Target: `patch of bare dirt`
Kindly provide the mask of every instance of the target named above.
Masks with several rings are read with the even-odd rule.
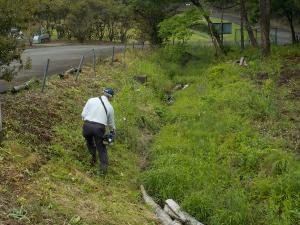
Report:
[[[295,152],[300,153],[300,113],[299,109],[300,101],[300,70],[297,66],[300,62],[300,56],[296,55],[289,55],[284,58],[285,60],[284,65],[282,66],[279,78],[277,82],[278,89],[280,94],[279,99],[279,103],[281,115],[287,120],[292,122],[290,126],[278,132],[281,137],[287,141],[287,148]],[[280,90],[286,90],[282,92]]]
[[[3,104],[2,107],[3,111],[4,125],[8,131],[13,131],[14,135],[16,135],[15,139],[23,140],[27,143],[35,144],[35,146],[50,143],[54,136],[53,127],[58,124],[63,120],[61,112],[64,108],[64,99],[59,97],[59,95],[53,95],[49,90],[46,94],[39,93],[36,91],[29,91],[12,95],[8,94],[2,97],[1,95]],[[64,81],[62,82],[54,82],[58,87],[56,88],[67,88],[75,85],[74,81]]]
[[[58,110],[63,106],[57,101],[53,101],[52,97],[47,98],[39,94],[34,93],[30,93],[20,98],[8,98],[4,104],[6,105],[4,113],[4,117],[9,115],[9,119],[7,125],[8,129],[14,129],[18,133],[25,133],[25,132],[34,136],[33,141],[38,144],[39,142],[41,143],[50,142],[53,136],[52,127],[56,124],[61,121],[61,119],[58,114]],[[19,122],[17,127],[15,122]]]
[[[299,81],[300,83],[300,69],[293,69],[287,68],[283,68],[280,73],[280,76],[278,82],[277,81],[278,86],[281,86],[289,83],[289,81],[294,80]]]
[[[49,88],[44,95],[35,90],[18,93],[13,95],[12,94],[1,95],[3,122],[7,133],[6,138],[9,144],[4,144],[0,159],[0,225],[24,225],[28,223],[23,220],[19,220],[8,217],[13,209],[20,209],[21,206],[20,199],[28,193],[29,184],[31,184],[34,176],[47,161],[47,157],[39,153],[45,153],[45,146],[49,145],[54,136],[54,132],[53,128],[60,123],[63,119],[64,99],[57,93],[52,92],[76,85],[73,80],[62,81],[64,82],[57,81],[49,83]],[[41,149],[36,153],[34,153],[35,148]],[[51,86],[56,89],[54,91]]]
[[[296,55],[289,55],[285,57],[286,63],[289,64],[295,64],[300,63],[300,56]]]

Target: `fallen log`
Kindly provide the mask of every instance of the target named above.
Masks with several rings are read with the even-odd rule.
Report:
[[[183,213],[185,216],[187,220],[186,223],[186,225],[205,225],[203,224],[195,219],[195,218],[188,214],[189,213],[184,212]]]
[[[65,79],[69,77],[69,75],[75,75],[77,73],[78,69],[79,68],[75,68],[73,67],[69,69],[64,72],[59,74],[60,79]],[[80,74],[82,71],[81,67],[79,70]]]
[[[172,218],[175,219],[176,218],[177,220],[178,216],[166,205],[165,205],[163,210]]]
[[[165,201],[166,205],[165,204],[164,210],[173,218],[178,220],[183,223],[184,223],[188,220],[187,219],[181,210],[179,205],[173,200],[171,199],[169,199]]]
[[[12,93],[16,93],[23,90],[29,90],[31,86],[35,83],[39,82],[39,81],[35,79],[31,79],[33,80],[28,81],[23,84],[19,85],[13,87],[11,91]]]
[[[143,185],[141,185],[141,190],[143,197],[144,200],[146,204],[150,206],[154,211],[156,215],[163,225],[182,225],[181,223],[175,220],[173,221],[169,215],[163,210],[161,208],[147,193]]]
[[[11,92],[16,93],[22,90],[28,90],[29,88],[28,84],[26,83],[19,85],[13,87],[11,91]]]
[[[181,210],[180,206],[173,200],[172,199],[168,199],[167,201],[166,199],[166,204],[164,209],[171,217],[176,219],[184,224],[189,225],[203,225],[202,223],[198,221],[193,217],[187,213]]]

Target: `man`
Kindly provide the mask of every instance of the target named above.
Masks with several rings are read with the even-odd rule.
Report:
[[[101,97],[90,98],[83,109],[82,113],[82,117],[84,121],[83,130],[83,135],[86,141],[88,149],[92,156],[91,164],[95,166],[96,160],[96,148],[98,152],[100,164],[100,171],[103,175],[107,173],[108,163],[108,156],[106,147],[103,142],[106,129],[107,125],[110,129],[111,133],[115,134],[114,114],[114,110],[110,102],[114,95],[113,89],[109,88],[105,88]]]

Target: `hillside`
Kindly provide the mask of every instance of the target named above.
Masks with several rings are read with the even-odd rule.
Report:
[[[164,61],[160,55],[159,67],[165,69],[173,79],[191,84],[187,89],[174,93],[174,103],[168,108],[165,119],[167,124],[162,127],[160,132],[151,149],[151,168],[142,175],[144,183],[153,196],[160,200],[171,198],[175,199],[182,204],[185,209],[203,223],[212,225],[227,224],[235,225],[260,224],[270,225],[281,224],[300,224],[299,208],[300,198],[300,173],[299,152],[300,116],[299,112],[300,70],[300,51],[299,46],[273,47],[273,54],[270,58],[262,60],[257,49],[249,49],[243,54],[246,58],[248,66],[243,68],[235,62],[241,57],[240,51],[233,51],[227,56],[220,60],[214,60],[208,49],[191,50],[198,59],[188,63],[183,67],[170,65],[170,60],[178,65],[173,56]],[[176,51],[177,59],[182,59]]]
[[[65,80],[50,78],[46,94],[41,94],[38,86],[28,92],[2,96],[6,137],[0,149],[0,224],[97,224],[102,225],[125,224],[158,224],[154,216],[141,201],[138,185],[143,183],[149,192],[160,203],[170,197],[181,203],[182,207],[206,225],[282,224],[289,225],[300,224],[300,166],[299,162],[300,100],[300,50],[299,46],[274,47],[272,57],[262,60],[257,49],[248,49],[244,54],[249,65],[243,68],[236,63],[242,53],[233,49],[226,57],[215,59],[211,48],[193,48],[181,46],[168,46],[161,49],[130,52],[125,65],[117,61],[113,66],[108,63],[99,62],[96,75],[87,67],[77,83],[72,76]],[[80,116],[83,105],[89,97],[99,95],[104,86],[111,86],[118,91],[113,103],[116,115],[117,141],[109,151],[110,169],[107,177],[99,176],[96,169],[89,166],[89,156],[81,136],[82,122]],[[134,75],[148,75],[147,86],[133,80]]]
[[[80,78],[80,82],[75,82],[72,76],[63,81],[55,77],[50,79],[46,93],[41,95],[39,86],[28,92],[24,92],[13,95],[2,95],[4,125],[6,129],[6,138],[1,145],[0,154],[0,225],[27,224],[41,225],[50,224],[96,224],[107,225],[134,224],[138,225],[145,224],[157,224],[153,214],[144,207],[140,199],[137,179],[140,173],[140,168],[143,163],[141,152],[148,144],[151,136],[157,129],[154,123],[149,126],[137,126],[143,117],[146,123],[150,118],[154,121],[159,119],[154,110],[156,102],[152,90],[142,86],[129,78],[130,73],[124,69],[123,65],[112,67],[101,63],[98,68],[97,76],[87,68]],[[109,149],[110,167],[109,174],[105,177],[97,175],[98,167],[91,167],[89,155],[81,134],[81,111],[87,99],[93,96],[99,96],[106,85],[115,87],[118,93],[114,103],[117,116],[118,137],[115,145]],[[137,94],[133,89],[140,88],[141,92]],[[144,135],[136,135],[143,130]],[[123,116],[127,119],[124,125]]]

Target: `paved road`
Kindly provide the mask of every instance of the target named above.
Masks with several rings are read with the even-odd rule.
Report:
[[[22,58],[24,63],[29,56],[32,60],[32,69],[28,71],[23,71],[19,73],[13,82],[9,83],[4,81],[0,81],[0,92],[8,90],[14,85],[30,80],[31,78],[35,76],[42,79],[45,64],[48,58],[50,59],[49,75],[52,75],[60,73],[72,67],[77,67],[79,63],[81,55],[86,55],[86,61],[91,62],[92,56],[92,49],[95,49],[97,56],[108,57],[112,55],[112,45],[71,45],[67,46],[45,47],[29,49],[24,52]],[[290,32],[288,28],[279,28],[278,31],[278,43],[281,44],[291,43],[291,36]],[[241,19],[237,16],[225,13],[224,19],[231,22],[239,24]],[[120,45],[115,47],[115,51],[120,53],[125,47]],[[213,16],[219,18],[222,16],[219,12],[213,12]],[[270,33],[274,33],[274,30]]]
[[[24,63],[29,56],[32,60],[32,69],[30,70],[21,71],[16,77],[13,82],[9,83],[4,81],[0,81],[0,93],[10,89],[14,85],[19,84],[25,82],[29,80],[33,77],[42,78],[45,65],[48,58],[50,59],[49,75],[57,74],[63,72],[72,67],[78,67],[79,62],[82,55],[85,55],[85,62],[92,62],[92,49],[95,49],[96,55],[104,58],[112,55],[112,45],[72,45],[68,46],[46,47],[27,49],[22,55],[22,59]],[[123,51],[124,47],[125,46],[117,45],[115,47],[115,53]]]

